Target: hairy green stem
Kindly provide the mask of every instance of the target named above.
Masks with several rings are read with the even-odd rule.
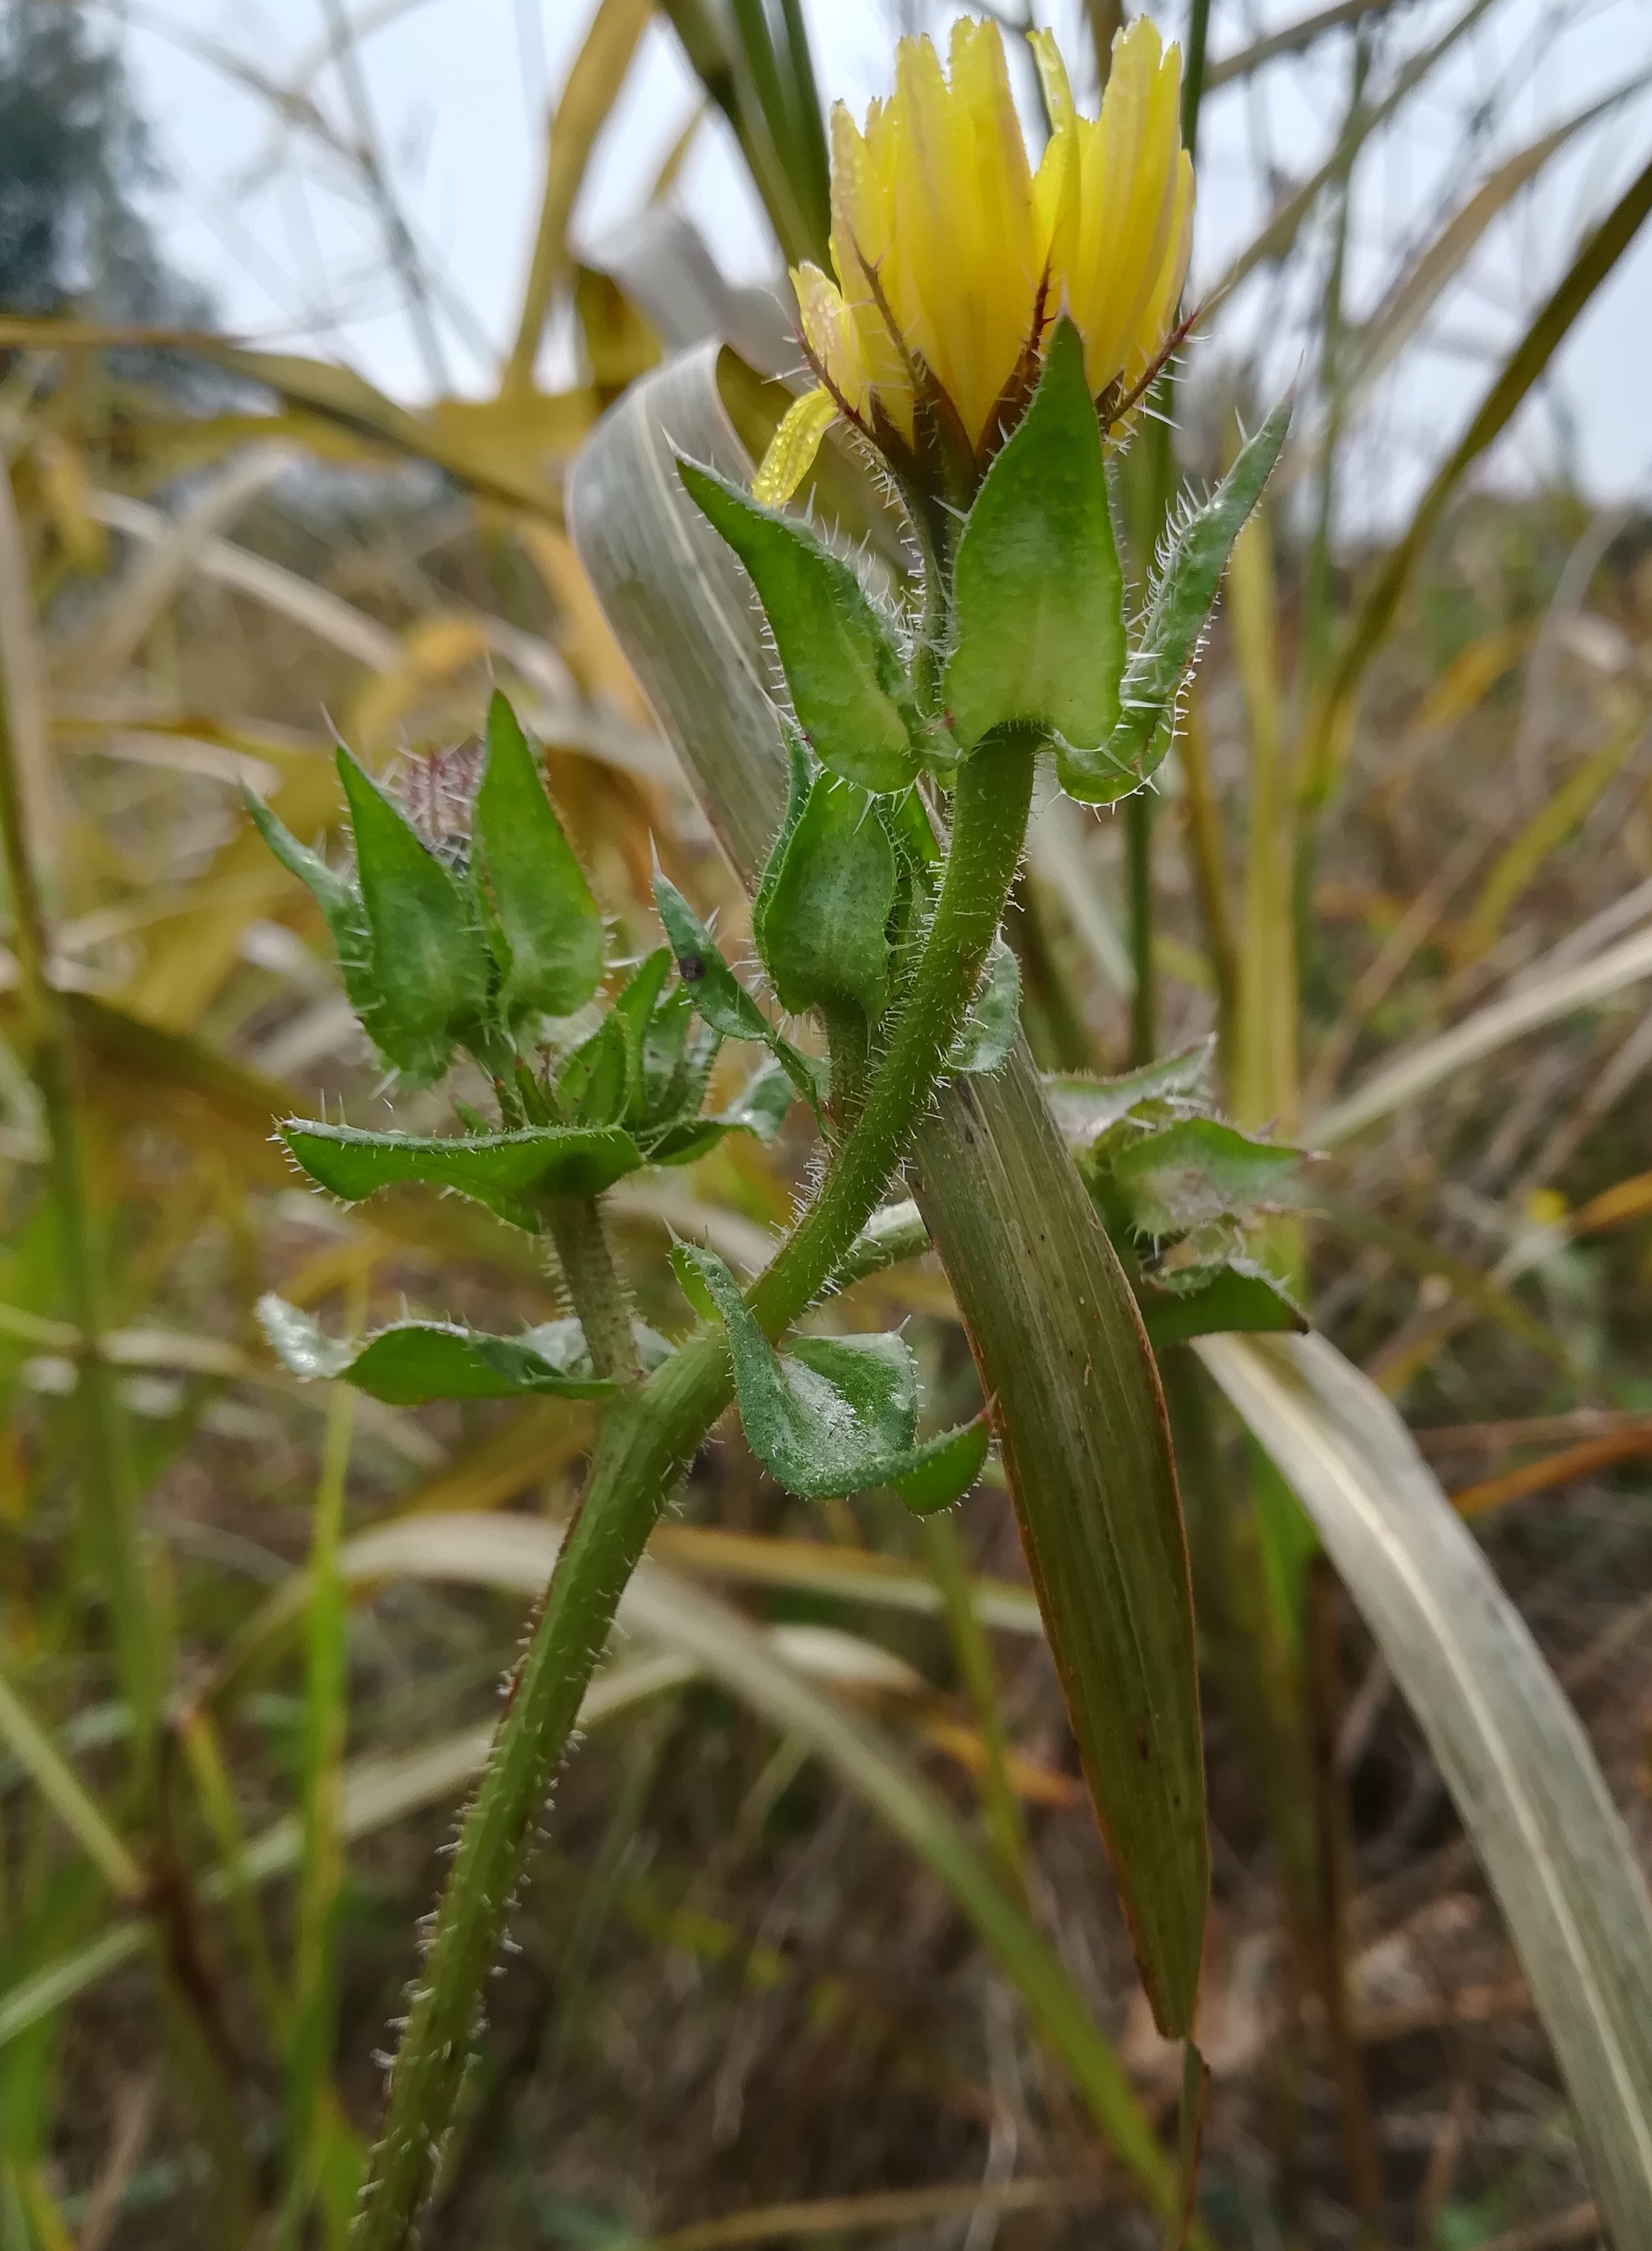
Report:
[[[834,1140],[845,1139],[858,1119],[865,1089],[870,1054],[869,1031],[866,1018],[858,1005],[850,1000],[823,1003],[820,1012],[827,1033],[830,1065],[829,1104]]]
[[[548,1223],[572,1306],[580,1321],[593,1371],[598,1376],[628,1383],[642,1375],[626,1292],[614,1264],[597,1198],[555,1197],[548,1202]]]
[[[391,2080],[384,2133],[371,2161],[353,2234],[356,2251],[402,2251],[427,2195],[465,2070],[478,2004],[548,1791],[622,1594],[653,1527],[697,1449],[732,1396],[732,1371],[721,1327],[703,1331],[678,1348],[643,1388],[617,1401],[604,1421],[583,1502],[564,1544],[475,1800],[465,1820]],[[751,1306],[769,1335],[778,1335],[816,1296],[855,1242],[905,1154],[973,998],[1021,855],[1031,799],[1037,740],[1024,735],[981,747],[961,769],[946,873],[919,967],[857,1125],[838,1152],[816,1200],[750,1293]]]

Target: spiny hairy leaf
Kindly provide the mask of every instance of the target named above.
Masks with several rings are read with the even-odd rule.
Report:
[[[613,1393],[619,1386],[593,1375],[580,1323],[572,1318],[547,1323],[511,1338],[488,1336],[451,1323],[411,1320],[392,1324],[366,1338],[346,1341],[330,1338],[311,1317],[275,1295],[266,1295],[257,1306],[259,1319],[272,1348],[288,1370],[302,1378],[340,1380],[391,1405],[414,1406],[436,1399],[502,1398],[524,1392],[588,1398]]]
[[[548,1195],[594,1195],[642,1163],[642,1155],[629,1135],[615,1127],[533,1127],[500,1134],[444,1138],[414,1137],[291,1119],[278,1129],[292,1155],[314,1181],[345,1201],[359,1201],[393,1183],[413,1181],[445,1188],[482,1203],[514,1224],[537,1232],[542,1224],[538,1199]]]
[[[250,790],[242,791],[247,814],[276,860],[310,890],[321,910],[333,941],[348,996],[357,1015],[364,1018],[375,998],[371,976],[371,937],[361,897],[354,886],[330,867],[321,855],[295,839],[266,803]]]
[[[944,676],[947,709],[959,747],[967,751],[996,726],[1015,724],[1050,731],[1077,745],[1094,746],[1112,735],[1120,717],[1120,685],[1125,662],[1122,574],[1114,541],[1100,431],[1084,371],[1082,343],[1072,322],[1059,322],[1031,405],[988,471],[960,538],[954,571],[955,639]]]
[[[1100,1143],[1091,1161],[1106,1169],[1131,1228],[1148,1237],[1178,1235],[1225,1220],[1237,1222],[1286,1195],[1302,1163],[1302,1152],[1291,1146],[1260,1142],[1216,1119],[1183,1119],[1116,1146]]]
[[[1280,1283],[1253,1262],[1236,1256],[1225,1261],[1199,1263],[1152,1275],[1137,1285],[1137,1299],[1150,1341],[1160,1353],[1197,1336],[1240,1332],[1305,1332],[1308,1320]]]
[[[656,873],[654,886],[656,908],[677,959],[677,971],[704,1022],[722,1035],[767,1046],[800,1093],[817,1110],[823,1094],[816,1067],[770,1025],[755,1001],[732,974],[711,933],[677,889],[662,874]]]
[[[1125,666],[1117,724],[1089,756],[1079,745],[1058,746],[1058,772],[1066,793],[1085,802],[1107,803],[1129,792],[1160,763],[1169,746],[1176,696],[1197,651],[1233,542],[1260,498],[1288,433],[1294,403],[1289,397],[1274,408],[1206,503],[1192,510],[1174,535],[1149,598],[1138,641]]]
[[[893,792],[908,786],[922,770],[922,729],[906,670],[892,640],[852,570],[797,521],[760,507],[732,482],[688,461],[678,461],[679,474],[689,494],[746,568],[767,614],[797,721],[816,756],[829,769],[871,791]]]

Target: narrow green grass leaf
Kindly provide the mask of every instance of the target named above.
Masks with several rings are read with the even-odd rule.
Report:
[[[3,1674],[0,1674],[0,1738],[20,1763],[50,1805],[81,1846],[116,1896],[128,1901],[142,1897],[146,1883],[138,1864],[84,1783]]]

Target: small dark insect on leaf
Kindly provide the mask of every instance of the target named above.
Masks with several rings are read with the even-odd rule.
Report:
[[[705,966],[702,958],[691,953],[679,958],[677,964],[679,974],[684,983],[691,985],[699,981],[705,974]]]

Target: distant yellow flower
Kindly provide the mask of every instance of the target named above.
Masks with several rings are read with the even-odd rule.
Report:
[[[793,273],[806,349],[820,383],[788,412],[758,474],[756,496],[777,503],[795,491],[832,419],[846,415],[895,459],[916,461],[937,447],[977,471],[1030,395],[1047,336],[1064,310],[1080,330],[1089,386],[1109,422],[1155,364],[1170,336],[1187,266],[1193,202],[1191,163],[1179,143],[1180,57],[1144,16],[1119,36],[1099,119],[1079,117],[1052,37],[1031,37],[1053,129],[1036,172],[1028,161],[996,23],[960,20],[953,25],[947,75],[927,37],[899,42],[894,96],[871,104],[863,133],[839,103],[831,118],[832,279],[809,263]]]

